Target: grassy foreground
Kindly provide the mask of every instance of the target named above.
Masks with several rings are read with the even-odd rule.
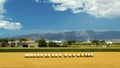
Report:
[[[0,52],[120,52],[120,48],[119,47],[117,48],[112,47],[108,48],[110,47],[102,48],[100,47],[96,48],[98,47],[90,48],[72,48],[69,47],[65,48],[0,48]]]

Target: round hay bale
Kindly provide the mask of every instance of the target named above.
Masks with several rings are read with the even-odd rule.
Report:
[[[55,57],[55,54],[51,54],[52,57]]]
[[[64,53],[64,57],[67,57],[69,55],[65,54]]]
[[[42,54],[40,54],[40,56],[42,59],[44,55]]]
[[[40,54],[36,54],[37,58],[41,57],[40,56]]]
[[[88,54],[86,53],[83,55],[86,57],[88,57]]]
[[[61,52],[60,54],[58,54],[59,57],[63,57],[62,56]]]
[[[83,52],[81,55],[80,53],[80,57],[84,57],[84,56]]]
[[[75,57],[77,55],[74,53],[73,52],[72,57]]]
[[[28,54],[24,54],[24,57],[27,58],[28,56]]]
[[[90,55],[92,54],[88,53],[88,57],[92,56]]]
[[[29,57],[32,58],[33,58],[33,54],[30,54]]]
[[[36,58],[36,54],[33,54],[33,58]]]
[[[55,54],[55,57],[58,57],[58,54]]]
[[[48,54],[48,58],[52,57],[50,56],[52,55]]]
[[[72,57],[72,56],[71,52],[69,55],[68,53],[68,57]]]
[[[48,54],[44,54],[44,57],[47,58],[48,56]]]
[[[30,58],[30,54],[27,54],[27,58]]]
[[[77,53],[77,57],[80,57],[82,55],[78,54]]]
[[[91,53],[90,57],[94,57],[94,55],[95,54]]]

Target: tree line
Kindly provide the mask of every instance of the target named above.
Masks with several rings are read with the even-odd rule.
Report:
[[[63,41],[62,44],[59,44],[53,41],[46,42],[46,40],[42,39],[43,40],[38,40],[34,41],[39,45],[36,46],[41,47],[67,47],[71,45],[93,45],[98,47],[101,46],[106,46],[107,47],[111,44],[107,44],[103,39],[103,41],[97,40],[92,40],[91,43],[85,43],[81,44],[81,42],[79,43],[78,41],[74,40]],[[11,47],[11,44],[10,46],[9,41],[15,41],[15,39],[0,39],[0,46],[3,47]],[[29,40],[25,38],[21,38],[20,40],[19,38],[19,42],[26,41],[27,41]]]
[[[67,42],[63,42],[62,44],[59,44],[53,41],[46,42],[45,40],[36,40],[37,44],[38,42],[38,47],[67,47],[68,46]]]

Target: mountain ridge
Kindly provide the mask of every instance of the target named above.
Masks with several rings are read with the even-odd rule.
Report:
[[[73,31],[65,32],[53,33],[39,34],[34,34],[24,35],[13,37],[13,38],[17,39],[22,38],[26,38],[32,40],[44,39],[49,40],[84,40],[88,38],[93,39],[120,39],[120,31],[94,31],[88,30],[86,31]]]

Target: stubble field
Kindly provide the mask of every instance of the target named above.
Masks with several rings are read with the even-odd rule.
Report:
[[[24,55],[25,54],[28,52],[10,52],[6,53],[8,52],[3,52],[1,53],[0,54],[0,68],[120,68],[120,52],[92,52],[94,55],[94,57],[82,57],[66,58],[65,57],[59,58],[25,58]],[[50,53],[59,53],[63,54],[68,53],[72,53],[72,52],[48,52]],[[30,53],[43,53],[41,54],[49,53],[47,52],[29,52]],[[76,54],[79,53],[92,53],[90,52],[73,52],[76,53]]]

